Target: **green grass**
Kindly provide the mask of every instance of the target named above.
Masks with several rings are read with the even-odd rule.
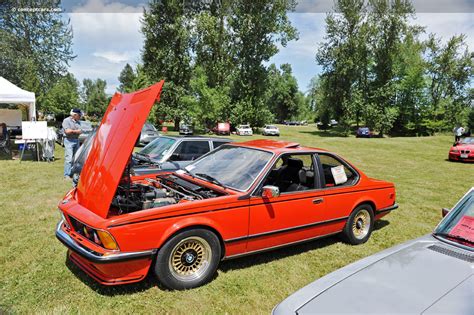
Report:
[[[269,313],[277,303],[299,288],[336,269],[386,248],[430,232],[441,218],[440,207],[451,207],[474,183],[474,165],[446,162],[448,151],[453,139],[449,136],[414,138],[358,139],[352,137],[328,137],[331,133],[316,131],[313,126],[297,127],[282,127],[280,139],[300,142],[304,145],[324,148],[337,153],[346,158],[371,177],[392,181],[396,184],[399,209],[386,217],[377,226],[369,241],[361,246],[350,246],[340,242],[338,238],[330,238],[261,254],[246,257],[221,263],[217,277],[210,283],[194,290],[170,292],[157,287],[153,276],[138,284],[110,288],[97,285],[74,266],[66,265],[66,249],[54,236],[55,225],[59,218],[57,204],[71,184],[62,180],[63,149],[56,147],[56,156],[61,158],[53,163],[0,161],[0,310],[24,313],[36,312],[59,313],[106,313],[115,312],[136,313]],[[244,137],[230,136],[238,141],[254,139],[262,136]]]

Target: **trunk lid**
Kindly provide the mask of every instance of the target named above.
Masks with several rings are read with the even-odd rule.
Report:
[[[161,81],[145,89],[132,93],[125,94],[115,93],[105,113],[92,144],[91,150],[83,167],[80,180],[77,187],[77,199],[78,203],[101,217],[106,218],[114,195],[123,173],[129,161],[133,149],[148,115],[154,103],[159,100],[164,81]]]

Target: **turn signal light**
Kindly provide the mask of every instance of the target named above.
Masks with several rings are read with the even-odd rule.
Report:
[[[97,235],[98,235],[102,245],[104,248],[112,250],[117,250],[119,249],[117,244],[111,235],[106,231],[101,230],[97,230]]]

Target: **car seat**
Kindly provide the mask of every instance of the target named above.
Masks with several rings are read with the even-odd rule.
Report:
[[[300,179],[299,178],[299,172],[303,167],[303,161],[299,159],[295,158],[288,158],[285,165],[281,167],[278,171],[278,175],[276,180],[276,184],[280,189],[280,191],[286,191],[291,184],[295,183],[299,183]]]

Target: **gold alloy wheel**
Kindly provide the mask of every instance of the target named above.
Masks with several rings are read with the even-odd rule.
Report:
[[[364,209],[363,209],[358,212],[354,218],[352,225],[352,231],[355,238],[359,239],[363,239],[368,234],[370,227],[371,223],[371,219],[370,215],[368,211]]]
[[[191,281],[196,279],[203,275],[209,267],[212,254],[211,248],[208,242],[203,238],[195,236],[190,236],[180,241],[172,250],[169,261],[169,267],[174,277],[184,281]]]

